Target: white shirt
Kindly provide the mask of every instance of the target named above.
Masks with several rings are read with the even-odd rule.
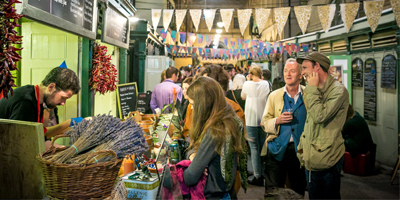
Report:
[[[241,96],[246,98],[245,109],[245,114],[246,126],[253,126],[257,127],[260,126],[260,123],[263,116],[263,112],[266,105],[268,94],[269,96],[270,90],[270,86],[269,82],[264,80],[260,80],[259,82],[250,81],[246,81],[243,85]]]
[[[228,90],[231,90],[232,84],[233,82],[230,78],[229,82],[229,86]]]

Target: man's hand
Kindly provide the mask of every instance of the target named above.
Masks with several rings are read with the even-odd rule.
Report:
[[[246,80],[249,81],[252,79],[252,75],[250,74],[249,73],[246,77]]]
[[[283,112],[276,120],[276,125],[284,124],[286,123],[290,123],[292,121],[293,117],[289,112]]]
[[[314,72],[311,74],[312,75],[307,77],[308,81],[308,84],[312,86],[317,86],[318,88],[319,80],[319,76],[317,72]]]

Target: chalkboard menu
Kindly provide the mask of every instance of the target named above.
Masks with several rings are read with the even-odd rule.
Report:
[[[365,61],[364,80],[364,119],[372,121],[376,121],[376,102],[377,102],[376,98],[377,94],[376,81],[376,63],[375,59],[371,58],[369,58]]]
[[[119,115],[122,119],[127,116],[131,112],[136,111],[137,95],[137,87],[136,82],[132,83],[129,83],[125,84],[117,85],[117,97],[118,103]]]
[[[102,40],[103,42],[123,48],[128,49],[129,47],[129,21],[127,17],[120,12],[110,3],[109,3],[107,8],[103,15],[103,21]]]
[[[363,85],[363,61],[359,58],[355,58],[352,62],[352,86],[358,87],[362,87]]]
[[[91,39],[95,39],[96,34],[93,30],[93,21],[94,11],[98,8],[94,4],[94,0],[29,0],[27,1],[23,1],[22,11],[19,13],[26,15],[26,17],[48,24],[56,28],[59,28],[72,33]]]
[[[151,93],[152,92],[148,92],[146,93],[138,93],[137,110],[141,112],[141,113],[148,114],[152,113],[152,111],[150,107]]]
[[[395,56],[389,54],[384,57],[382,61],[382,65],[381,82],[381,87],[383,88],[396,89],[396,75],[397,71],[396,70],[397,62]]]

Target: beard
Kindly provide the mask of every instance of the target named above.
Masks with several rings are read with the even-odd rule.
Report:
[[[50,100],[51,99],[53,99],[55,95],[55,92],[53,93],[49,95],[50,94],[45,94],[44,97],[44,101],[47,107],[47,108],[52,109],[56,108],[58,106],[56,105],[51,103]]]

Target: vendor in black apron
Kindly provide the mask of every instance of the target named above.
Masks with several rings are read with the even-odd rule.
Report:
[[[67,100],[80,91],[80,81],[76,74],[71,69],[56,67],[50,71],[42,82],[38,85],[27,85],[14,89],[14,95],[8,94],[8,98],[4,97],[0,100],[0,119],[7,119],[43,123],[44,119],[44,109],[53,109],[60,105],[64,105]],[[54,126],[46,128],[47,124],[44,124],[44,132],[45,140],[50,140],[51,137],[64,133],[66,129],[73,125],[73,122],[79,123],[82,119],[81,117],[68,120]]]

